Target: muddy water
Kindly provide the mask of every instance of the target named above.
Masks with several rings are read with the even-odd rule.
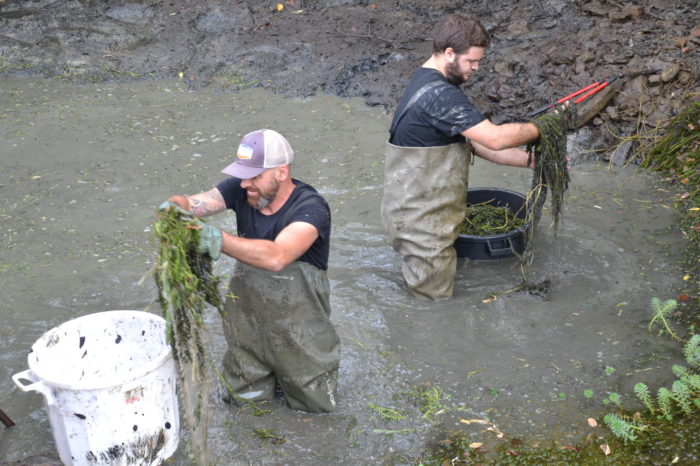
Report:
[[[13,461],[39,454],[56,456],[42,396],[18,391],[9,377],[27,368],[26,351],[45,331],[71,318],[95,312],[116,309],[144,309],[158,313],[155,288],[148,274],[155,256],[150,234],[155,208],[172,193],[188,194],[209,189],[221,179],[242,134],[265,126],[287,135],[297,155],[293,175],[317,187],[328,198],[334,218],[330,270],[333,316],[343,343],[338,411],[331,415],[315,416],[291,411],[277,401],[262,407],[272,411],[259,417],[250,408],[238,409],[221,403],[217,394],[210,427],[211,452],[217,464],[415,464],[426,445],[451,430],[465,430],[474,441],[495,441],[497,431],[532,442],[577,441],[591,432],[606,436],[606,430],[589,428],[585,418],[607,412],[602,400],[612,391],[622,394],[622,403],[634,408],[633,383],[643,381],[654,388],[671,380],[670,364],[680,360],[679,345],[647,332],[652,296],[668,299],[681,277],[677,269],[679,234],[671,229],[673,216],[665,186],[633,169],[615,169],[591,161],[573,166],[569,199],[556,237],[542,220],[531,277],[533,281],[551,280],[548,297],[505,292],[520,283],[521,275],[515,260],[481,263],[460,260],[454,300],[434,303],[415,300],[408,295],[400,275],[400,260],[387,243],[379,217],[387,115],[358,101],[321,96],[305,101],[287,100],[255,88],[234,94],[210,89],[191,93],[178,81],[129,84],[69,85],[51,81],[5,80],[0,84],[0,235],[0,308],[4,324],[0,329],[0,406],[18,425],[0,431],[0,459]],[[530,174],[478,160],[471,172],[470,185],[527,191]],[[211,310],[207,316],[211,358],[218,364],[225,348],[219,317]],[[417,389],[440,388],[438,415],[423,415],[412,395]],[[406,417],[392,422],[377,415],[374,405],[395,408]],[[174,464],[187,464],[187,444],[183,440]],[[234,260],[225,257],[216,263],[218,273],[226,274]],[[233,216],[223,215],[213,223],[233,230]],[[261,439],[254,430],[265,429],[279,439]],[[590,400],[583,396],[584,388],[595,392]],[[477,418],[490,424],[458,422]]]

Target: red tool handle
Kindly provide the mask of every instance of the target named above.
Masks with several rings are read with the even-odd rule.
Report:
[[[584,92],[601,84],[601,82],[595,82],[573,93],[561,98],[556,102],[558,103],[562,103]]]
[[[592,95],[596,93],[605,87],[610,83],[607,79],[600,83],[595,87],[582,96],[573,101],[575,102],[574,103],[578,104]]]

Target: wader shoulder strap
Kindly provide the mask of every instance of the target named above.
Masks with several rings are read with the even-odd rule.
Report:
[[[394,121],[390,129],[390,140],[393,139],[394,134],[397,126],[400,121],[406,114],[409,109],[428,91],[438,86],[443,86],[446,88],[450,85],[441,81],[433,81],[426,84],[417,91],[411,98],[403,109],[399,115]]]

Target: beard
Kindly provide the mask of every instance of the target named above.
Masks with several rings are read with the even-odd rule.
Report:
[[[446,78],[449,83],[454,85],[458,87],[465,83],[468,78],[464,79],[464,74],[460,72],[459,65],[455,62],[451,63],[447,63],[446,70]]]
[[[265,194],[259,191],[259,195],[257,199],[252,198],[248,195],[247,201],[254,209],[260,210],[268,206],[275,198],[277,194],[279,187],[279,183],[274,180],[274,184],[270,190]]]

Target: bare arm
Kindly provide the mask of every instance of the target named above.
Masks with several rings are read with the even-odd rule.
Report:
[[[196,216],[204,217],[224,211],[226,208],[225,202],[221,193],[216,187],[208,191],[185,197],[186,196],[176,195],[169,198],[168,201],[174,202],[184,210]]]
[[[485,120],[480,123],[460,133],[471,141],[475,142],[488,149],[495,151],[521,146],[534,141],[539,137],[539,132],[536,126],[530,123],[511,123],[499,125],[494,124],[488,120]]]
[[[500,150],[492,150],[474,141],[470,141],[477,155],[492,162],[503,165],[534,168],[534,157],[529,166],[528,165],[528,155],[526,151],[520,148],[512,148]]]
[[[312,225],[305,222],[293,222],[284,228],[273,241],[262,239],[253,239],[243,238],[223,232],[223,244],[222,251],[228,255],[249,265],[271,271],[280,271],[298,258],[309,249],[318,236],[318,230]]]

